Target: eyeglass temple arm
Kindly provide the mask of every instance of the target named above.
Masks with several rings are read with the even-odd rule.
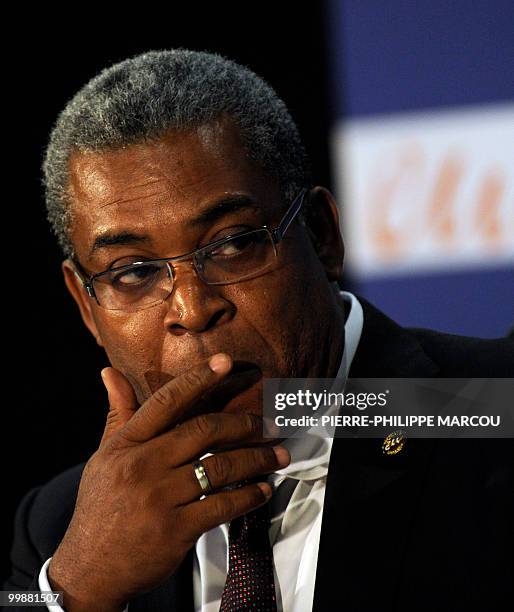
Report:
[[[76,258],[70,256],[70,260],[74,267],[74,272],[86,290],[88,294],[92,297],[94,297],[92,286],[90,280],[91,280]]]
[[[273,234],[276,241],[281,240],[289,227],[301,208],[302,207],[305,196],[308,191],[305,187],[295,199],[285,214],[283,218],[278,227],[274,230]]]

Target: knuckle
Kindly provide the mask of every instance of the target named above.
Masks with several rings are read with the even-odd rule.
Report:
[[[211,439],[211,438],[216,436],[219,432],[221,427],[221,422],[217,415],[200,415],[193,420],[194,425],[193,426],[194,430],[199,437]]]
[[[137,500],[139,509],[144,512],[145,516],[152,517],[152,529],[154,533],[163,530],[169,522],[170,511],[174,510],[164,503],[168,498],[166,489],[164,485],[145,483],[146,486],[142,487],[138,490],[138,498]]]
[[[100,455],[99,456],[99,451],[96,451],[88,460],[84,467],[82,474],[82,478],[94,478],[97,473],[101,471],[102,467],[102,459]]]
[[[203,382],[203,378],[199,371],[193,370],[189,370],[191,371],[186,372],[182,377],[183,384],[188,388],[192,388],[202,386]]]
[[[131,486],[140,483],[144,478],[146,463],[145,457],[138,453],[132,453],[125,457],[120,467],[120,479],[123,484]]]
[[[98,478],[116,468],[120,455],[116,450],[108,447],[103,447],[98,449],[91,455],[86,463],[83,471],[83,475],[88,475],[89,477]]]
[[[274,468],[277,464],[277,458],[274,451],[271,447],[264,447],[260,449],[256,449],[256,455],[255,459],[256,463],[260,465],[265,468]]]
[[[262,430],[262,420],[256,415],[249,413],[246,416],[246,424],[249,436],[258,436],[262,433],[261,428]]]
[[[152,398],[154,403],[161,407],[167,407],[173,399],[173,396],[167,388],[168,387],[164,386],[156,390],[153,394]]]
[[[237,513],[235,500],[233,499],[233,495],[227,494],[228,495],[221,496],[217,498],[214,508],[215,515],[221,518],[224,517],[232,517]]]
[[[85,466],[84,470],[92,470],[102,463],[103,459],[103,455],[105,454],[101,449],[97,449],[89,458]]]
[[[117,449],[126,449],[134,446],[137,442],[137,428],[147,420],[143,414],[140,413],[136,415],[134,420],[128,422],[117,434],[114,439],[112,437],[112,448]]]
[[[110,408],[107,414],[106,419],[106,423],[105,425],[106,429],[114,427],[118,423],[120,418],[119,411],[115,408]]]
[[[210,464],[208,470],[215,479],[218,485],[222,485],[231,482],[234,470],[232,461],[226,456],[216,454],[209,458],[209,462]]]

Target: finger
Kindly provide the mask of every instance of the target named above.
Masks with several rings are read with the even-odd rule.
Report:
[[[133,442],[145,442],[165,431],[199,399],[211,388],[215,386],[230,370],[232,366],[232,361],[229,355],[219,353],[181,375],[176,377],[157,390],[139,409],[126,424],[122,431],[123,436]]]
[[[270,473],[289,464],[290,458],[288,451],[282,447],[254,447],[246,449],[239,449],[216,454],[202,460],[203,465],[211,486],[215,490],[247,480]],[[175,474],[181,484],[175,491],[180,495],[179,503],[188,503],[199,499],[203,493],[192,464],[188,464],[176,470]]]
[[[270,485],[264,481],[256,484],[252,484],[229,491],[225,491],[206,496],[204,499],[183,506],[183,524],[189,526],[190,544],[194,543],[202,534],[216,527],[263,505],[270,499],[272,492]]]
[[[211,413],[197,416],[181,423],[171,430],[148,442],[149,453],[160,460],[165,467],[178,467],[190,462],[208,452],[262,442],[263,428],[263,418],[253,414]]]
[[[101,376],[107,391],[109,404],[109,411],[106,418],[106,423],[100,445],[102,445],[126,424],[135,413],[139,406],[135,393],[130,383],[121,372],[111,367],[106,367],[101,372]]]

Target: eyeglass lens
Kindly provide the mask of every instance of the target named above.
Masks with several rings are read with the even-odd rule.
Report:
[[[270,232],[265,229],[259,229],[233,238],[208,248],[198,251],[193,257],[195,267],[200,278],[207,284],[228,284],[252,277],[270,267],[275,259],[276,251]],[[167,261],[143,262],[112,270],[96,278],[94,284],[95,293],[100,305],[105,308],[113,310],[133,311],[147,308],[165,300],[172,293],[173,279]]]

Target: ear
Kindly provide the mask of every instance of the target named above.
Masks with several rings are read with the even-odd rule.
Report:
[[[316,186],[307,193],[304,212],[305,224],[313,245],[324,268],[329,281],[340,281],[342,275],[344,258],[344,247],[339,225],[339,218],[336,201],[330,191],[323,187]]]
[[[62,269],[66,286],[68,290],[77,304],[83,321],[86,326],[95,338],[98,345],[103,346],[92,311],[92,300],[88,294],[87,291],[75,266],[70,259],[65,259],[62,264]]]

